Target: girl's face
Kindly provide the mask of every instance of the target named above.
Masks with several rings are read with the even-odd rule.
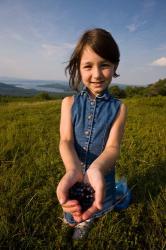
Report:
[[[86,46],[83,51],[83,52],[80,63],[80,71],[81,79],[84,85],[88,88],[91,95],[93,97],[101,93],[107,88],[111,81],[115,70],[115,65],[105,59],[101,57],[93,51],[90,47],[91,46]]]

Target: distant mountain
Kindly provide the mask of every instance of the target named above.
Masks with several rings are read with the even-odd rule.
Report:
[[[61,89],[65,91],[71,91],[70,87],[64,84],[65,83],[60,84],[62,83],[49,83],[47,84],[41,84],[36,86],[38,87],[42,87],[51,88],[55,89],[53,88],[57,89]]]
[[[67,81],[57,80],[36,80],[16,78],[4,77],[0,77],[0,82],[6,84],[21,88],[28,89],[32,89],[44,92],[48,92],[59,93],[71,91],[68,85],[68,83]]]
[[[32,96],[40,92],[46,92],[50,94],[63,93],[70,93],[74,92],[70,89],[68,82],[63,80],[41,80],[25,79],[10,77],[0,76],[0,95],[19,96]],[[135,87],[136,86],[141,86],[139,85],[129,85],[121,83],[114,83],[114,82],[110,84],[110,87],[117,86],[122,90],[127,90],[125,89],[129,86]]]
[[[0,82],[0,95],[15,96],[31,96],[36,94],[40,91],[38,91],[34,89],[26,89],[18,87],[8,84],[7,84]]]
[[[121,89],[125,89],[128,85],[120,83],[112,83],[111,82],[110,87],[113,86],[117,86]]]

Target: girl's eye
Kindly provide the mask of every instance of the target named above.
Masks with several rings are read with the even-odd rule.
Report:
[[[82,68],[86,69],[90,69],[92,67],[90,65],[86,65]]]
[[[111,65],[107,63],[103,63],[101,66],[101,67],[106,68],[110,67],[109,68],[112,66]]]

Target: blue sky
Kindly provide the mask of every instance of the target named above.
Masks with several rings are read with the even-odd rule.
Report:
[[[66,80],[64,72],[65,64],[69,57],[79,37],[83,31],[90,28],[99,27],[106,29],[111,32],[120,47],[121,59],[118,72],[121,76],[112,82],[130,84],[141,84],[139,85],[149,84],[166,77],[166,0],[104,0],[100,1],[94,0],[86,0],[82,1],[72,0],[0,0],[0,77],[5,76],[31,79]]]

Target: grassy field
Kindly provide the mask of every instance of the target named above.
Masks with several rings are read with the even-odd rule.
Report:
[[[63,165],[58,151],[60,107],[61,100],[36,102],[20,101],[6,103],[1,101],[0,106],[0,217],[0,249],[51,249],[100,249],[122,250],[133,249],[147,250],[166,249],[166,243],[164,237],[164,229],[166,205],[165,179],[166,180],[165,162],[166,142],[165,144],[166,101],[165,97],[152,97],[150,98],[141,98],[125,99],[124,101],[128,107],[128,117],[125,134],[121,149],[121,154],[117,164],[117,175],[127,177],[129,187],[134,189],[132,191],[133,198],[132,203],[128,209],[119,213],[114,211],[99,219],[92,228],[86,240],[77,242],[71,242],[71,229],[66,229],[62,224],[62,211],[58,203],[55,192],[57,184],[64,172]]]

